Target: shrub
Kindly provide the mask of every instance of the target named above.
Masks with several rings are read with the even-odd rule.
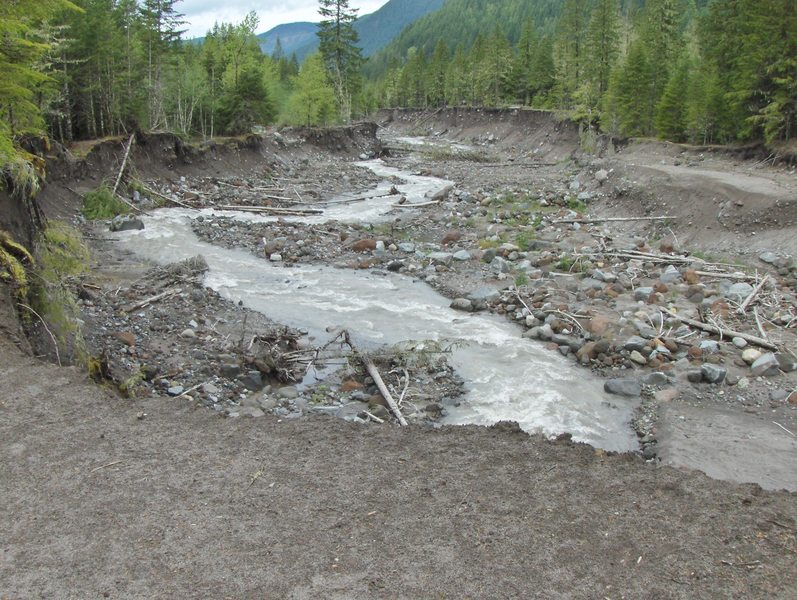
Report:
[[[103,185],[85,195],[82,214],[88,219],[110,219],[121,214],[126,214],[130,209],[122,202],[115,197],[110,189],[106,185]]]

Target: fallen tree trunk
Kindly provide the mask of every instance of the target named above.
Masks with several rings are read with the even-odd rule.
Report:
[[[160,198],[164,200],[185,208],[194,209],[192,206],[160,193],[147,187],[143,187],[145,191]]]
[[[392,206],[395,208],[401,208],[406,209],[427,207],[441,204],[439,200],[434,201],[425,202],[421,203],[401,204],[393,204]]]
[[[692,327],[714,334],[729,338],[738,337],[750,343],[775,351],[779,350],[778,346],[762,338],[748,334],[727,329],[724,329],[682,316],[664,307],[660,306],[658,308],[663,312]]]
[[[369,374],[373,379],[379,390],[382,395],[401,426],[407,426],[408,424],[396,402],[391,395],[372,360],[365,356],[361,356],[361,359]]]
[[[112,192],[115,196],[116,194],[123,175],[130,153],[132,146],[135,141],[135,132],[130,137],[125,153],[120,170],[116,179]]]
[[[763,278],[739,307],[738,312],[744,314],[747,308],[761,290],[768,280],[770,275],[766,274]]]
[[[169,290],[151,297],[147,298],[128,307],[122,310],[127,313],[143,308],[154,302],[177,295],[183,291],[179,289]]]
[[[674,219],[676,218],[672,216],[658,216],[654,217],[613,217],[581,219],[562,219],[551,221],[552,224],[562,224],[573,223],[586,224],[606,222],[619,222],[642,221],[652,221]]]
[[[322,215],[324,211],[319,209],[290,209],[274,207],[265,207],[230,205],[213,206],[213,210],[220,210],[237,211],[259,213],[268,213],[278,215],[293,216]]]

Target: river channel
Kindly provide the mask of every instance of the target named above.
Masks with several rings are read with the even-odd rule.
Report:
[[[449,309],[449,301],[423,282],[400,274],[336,268],[322,265],[300,266],[271,263],[246,251],[218,247],[199,240],[191,229],[191,219],[213,214],[212,210],[161,209],[144,218],[145,230],[117,234],[121,244],[141,257],[163,264],[202,254],[210,267],[205,283],[225,297],[263,313],[275,321],[307,330],[320,344],[331,335],[326,331],[333,326],[349,329],[356,344],[368,346],[388,345],[411,340],[458,342],[448,360],[466,383],[467,393],[458,406],[447,406],[446,424],[490,424],[503,420],[516,420],[525,431],[553,435],[568,431],[574,438],[610,450],[623,451],[637,448],[636,437],[629,426],[634,403],[602,392],[602,380],[536,342],[521,338],[520,328],[501,317],[485,313],[467,314]],[[410,204],[424,201],[452,182],[393,169],[378,161],[359,163],[384,179],[373,193],[378,197],[395,184]],[[356,203],[329,203],[323,215],[291,218],[311,222],[337,221],[374,223],[388,218],[396,197],[379,197]],[[227,212],[223,215],[254,222],[270,221],[270,217]]]

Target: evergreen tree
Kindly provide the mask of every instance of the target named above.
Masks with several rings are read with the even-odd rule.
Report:
[[[562,13],[557,26],[555,53],[559,92],[564,106],[569,105],[573,95],[580,85],[585,65],[585,56],[584,39],[586,27],[586,0],[564,0]]]
[[[556,79],[556,69],[554,59],[554,45],[551,36],[544,36],[539,42],[535,51],[532,66],[532,91],[534,99],[532,104],[539,107],[545,107],[549,105],[550,101],[550,95],[555,85]]]
[[[0,2],[0,85],[0,173],[14,180],[31,182],[29,156],[17,147],[14,141],[19,134],[27,132],[39,132],[44,124],[40,106],[37,102],[36,92],[47,79],[37,68],[37,62],[48,49],[47,43],[36,39],[36,25],[63,10],[79,10],[77,6],[66,0],[17,0],[13,3]],[[4,177],[0,184],[5,184]]]
[[[592,12],[586,35],[586,43],[587,61],[589,68],[588,78],[596,89],[598,96],[603,95],[608,88],[609,77],[619,52],[619,10],[617,0],[597,0]]]
[[[509,86],[515,98],[519,100],[525,105],[529,105],[533,94],[533,74],[534,58],[538,43],[536,30],[533,19],[528,18],[524,23],[514,59],[513,59],[509,76]]]
[[[360,88],[360,69],[362,65],[361,51],[356,45],[359,40],[358,35],[353,26],[358,10],[350,8],[348,0],[319,0],[319,13],[322,17],[317,35],[319,39],[319,50],[324,61],[328,76],[333,85],[343,121],[349,121],[351,117],[353,97]]]
[[[655,127],[658,136],[662,138],[677,141],[683,141],[686,129],[687,95],[689,84],[689,73],[694,64],[687,55],[681,59],[671,75],[666,85],[662,96],[658,103],[656,110]]]
[[[653,73],[654,69],[649,56],[647,48],[642,41],[638,40],[631,44],[625,64],[621,66],[610,87],[611,104],[616,111],[616,120],[620,130],[624,135],[634,136],[649,135],[652,131],[652,124],[656,99],[653,93]]]
[[[233,135],[245,133],[251,130],[252,126],[258,124],[267,124],[273,122],[275,115],[275,106],[263,79],[263,73],[257,65],[249,64],[242,68],[237,74],[237,78],[231,90],[222,98],[219,109],[219,113],[222,125],[226,132]]]
[[[446,75],[448,67],[449,57],[448,47],[442,39],[436,44],[429,66],[429,101],[434,106],[444,106],[446,103]]]

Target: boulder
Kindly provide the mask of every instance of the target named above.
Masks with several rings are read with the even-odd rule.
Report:
[[[628,397],[637,397],[641,395],[642,388],[640,382],[634,379],[610,379],[605,382],[604,387],[604,391],[608,393]]]
[[[753,286],[745,282],[738,282],[733,284],[727,289],[723,295],[727,298],[736,302],[743,302],[753,291]]]
[[[753,376],[774,376],[780,373],[780,368],[779,362],[773,353],[762,354],[752,365],[751,368]]]
[[[629,359],[633,362],[640,365],[644,365],[648,362],[646,358],[640,354],[641,353],[635,350],[631,352]]]
[[[641,352],[645,349],[647,345],[647,341],[643,338],[638,336],[633,336],[625,342],[624,347],[626,350],[633,351]]]
[[[456,298],[451,302],[450,307],[455,310],[467,312],[472,312],[474,309],[473,304],[470,299],[464,298]]]
[[[465,250],[461,250],[453,253],[453,259],[457,261],[467,261],[471,259],[471,255],[469,251]]]
[[[428,257],[431,261],[433,265],[441,265],[446,266],[450,265],[453,259],[453,254],[445,252],[432,252]]]
[[[755,348],[746,348],[742,353],[742,359],[746,364],[751,365],[756,361],[762,356],[762,352]]]
[[[718,366],[713,364],[705,364],[701,366],[702,379],[709,383],[716,384],[723,382],[727,374],[727,369]]]
[[[356,252],[362,252],[371,251],[375,250],[377,245],[376,240],[372,239],[362,239],[357,241],[352,244],[351,249]]]
[[[775,356],[778,362],[780,370],[786,373],[794,372],[797,368],[797,359],[792,354],[788,353],[776,353]]]
[[[672,284],[681,281],[682,277],[681,274],[675,266],[669,265],[660,276],[660,282],[667,284]]]
[[[141,219],[131,215],[119,215],[112,220],[110,226],[110,231],[115,232],[138,230],[143,230],[145,227]]]

